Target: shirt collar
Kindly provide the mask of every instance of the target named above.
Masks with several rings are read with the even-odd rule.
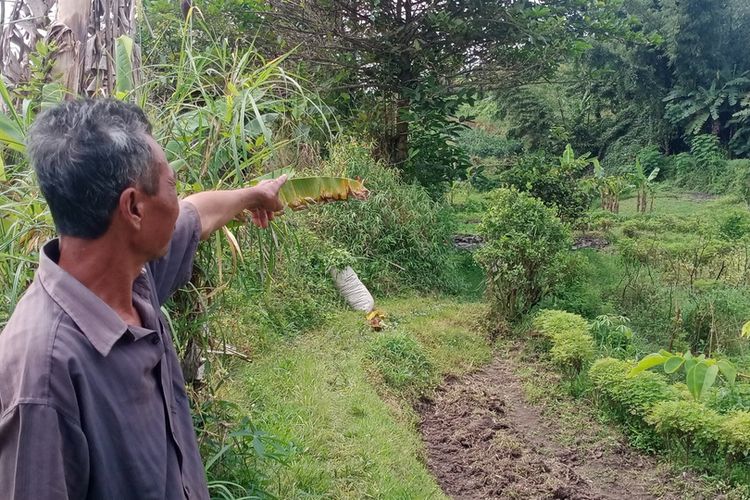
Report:
[[[44,245],[40,254],[40,262],[37,275],[42,285],[51,298],[55,301],[76,324],[96,350],[103,356],[107,356],[116,342],[128,331],[128,326],[114,310],[85,286],[56,264],[59,259],[59,239],[53,239]]]

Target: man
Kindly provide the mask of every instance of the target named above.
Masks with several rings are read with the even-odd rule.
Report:
[[[60,237],[43,246],[36,278],[17,306],[0,338],[0,499],[208,499],[208,491],[191,418],[183,377],[167,325],[159,309],[172,293],[189,279],[197,244],[245,209],[251,210],[254,223],[264,228],[282,206],[277,195],[285,177],[244,189],[198,193],[178,202],[174,175],[161,148],[150,135],[150,122],[138,107],[112,100],[67,102],[40,115],[29,133],[28,152]]]

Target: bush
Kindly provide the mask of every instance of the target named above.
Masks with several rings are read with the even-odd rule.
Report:
[[[612,292],[617,286],[621,269],[619,260],[611,254],[597,251],[592,249],[582,249],[572,253],[565,266],[564,277],[548,298],[540,302],[540,307],[564,310],[578,314],[587,318],[593,318],[603,314],[610,314],[615,312],[611,302]]]
[[[721,424],[720,429],[720,439],[723,446],[729,455],[740,455],[746,457],[750,457],[750,411],[740,411],[735,413],[728,415]]]
[[[720,413],[724,414],[739,410],[750,411],[750,384],[744,383],[734,383],[736,384],[718,388],[714,391],[711,391],[705,402],[706,405]]]
[[[476,157],[485,158],[491,157],[501,159],[520,154],[522,151],[522,143],[516,140],[507,138],[476,127],[462,130],[458,135],[460,145],[468,155]]]
[[[387,384],[396,389],[410,388],[416,391],[426,387],[432,379],[434,374],[434,366],[427,356],[421,344],[408,334],[398,332],[384,334],[376,338],[372,343],[369,350],[368,357],[372,361]]]
[[[363,178],[371,194],[368,201],[326,205],[307,214],[313,230],[334,246],[346,250],[356,261],[353,266],[362,281],[375,293],[387,294],[405,289],[455,291],[459,286],[459,280],[455,277],[450,240],[454,227],[451,211],[447,205],[433,201],[424,189],[416,185],[403,183],[397,171],[373,160],[367,147],[355,142],[345,142],[335,146],[323,169],[328,174]]]
[[[591,360],[594,354],[594,344],[593,339],[589,334],[589,325],[581,316],[563,311],[555,310],[544,310],[539,313],[534,321],[534,327],[551,339],[552,347],[550,351],[553,361],[566,368],[572,368],[575,373],[579,372],[585,363]]]
[[[687,300],[683,302],[682,314],[683,326],[687,334],[687,339],[695,350],[707,349],[714,342],[718,342],[726,353],[735,353],[742,352],[747,342],[738,337],[742,327],[747,320],[748,312],[750,308],[750,294],[747,286],[739,285],[732,285],[719,282],[703,281],[696,281],[694,292],[689,295]]]
[[[502,319],[513,320],[539,302],[560,280],[564,273],[564,263],[567,258],[571,243],[570,231],[555,215],[554,210],[545,206],[541,201],[514,189],[503,188],[492,192],[491,204],[480,225],[480,231],[486,243],[475,256],[487,273],[487,290],[493,314]]]
[[[596,391],[615,407],[621,410],[626,414],[644,417],[655,404],[676,399],[676,393],[668,384],[664,376],[658,373],[647,371],[642,372],[634,377],[627,377],[628,373],[633,367],[632,363],[612,358],[604,358],[595,362],[589,370],[589,377],[593,384]]]
[[[599,349],[611,353],[616,353],[621,357],[634,354],[632,347],[633,331],[628,325],[630,321],[628,318],[622,316],[600,315],[592,322],[591,331]]]
[[[719,414],[707,408],[699,402],[687,400],[680,400],[676,401],[663,401],[656,404],[646,416],[646,422],[654,426],[656,430],[668,441],[674,439],[681,441],[688,449],[694,446],[710,447],[717,442],[721,426],[721,418]]]
[[[747,203],[750,199],[750,160],[746,159],[740,159],[736,160],[730,160],[726,162],[726,167],[722,172],[717,182],[717,187],[719,192],[730,194],[737,194]]]
[[[523,156],[516,167],[508,170],[500,176],[501,183],[519,190],[524,191],[541,200],[549,207],[555,207],[558,216],[566,221],[572,222],[581,218],[586,214],[591,202],[591,197],[583,187],[580,181],[580,173],[586,166],[585,162],[587,157],[572,160],[578,163],[570,168],[561,166],[558,160],[551,160],[540,154]]]

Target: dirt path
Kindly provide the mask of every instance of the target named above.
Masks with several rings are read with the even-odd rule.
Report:
[[[460,379],[447,380],[431,400],[423,406],[421,428],[427,451],[428,465],[446,494],[456,499],[513,498],[536,499],[596,499],[705,498],[691,484],[695,479],[679,478],[652,458],[634,452],[617,437],[602,438],[602,426],[593,421],[581,419],[572,431],[573,439],[560,439],[561,434],[571,433],[571,429],[565,430],[562,415],[551,414],[526,402],[522,383],[516,375],[516,362],[499,357],[484,369]]]

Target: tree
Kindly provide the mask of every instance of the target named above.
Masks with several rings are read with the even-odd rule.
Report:
[[[442,90],[423,86],[422,82],[430,80],[438,83],[443,91],[507,88],[549,73],[555,69],[562,55],[568,52],[581,37],[613,33],[619,28],[601,2],[569,0],[533,3],[520,0],[503,1],[467,0],[313,0],[306,2],[291,0],[269,0],[270,11],[265,15],[271,28],[278,31],[289,44],[298,47],[296,57],[314,71],[337,75],[339,89],[348,101],[366,96],[380,103],[378,120],[382,126],[379,133],[382,155],[395,165],[403,165],[408,161],[410,125],[419,118],[412,112],[413,104],[426,93]]]
[[[750,85],[750,63],[747,58],[747,53],[750,49],[750,7],[745,0],[666,0],[664,4],[665,14],[664,31],[675,85],[665,100],[667,104],[667,119],[672,123],[679,126],[687,138],[707,132],[717,135],[724,144],[730,141],[735,132],[731,119],[733,114],[740,110],[740,98]]]
[[[15,0],[9,14],[0,31],[0,71],[14,86],[28,81],[31,75],[30,57],[37,49],[38,42],[44,41],[53,49],[51,78],[55,81],[61,83],[70,95],[113,95],[117,83],[116,70],[118,56],[116,47],[118,38],[124,35],[132,40],[135,27],[135,0],[52,0],[37,2]],[[136,61],[140,59],[138,45],[128,46],[128,53],[119,55]],[[5,12],[0,10],[0,18],[5,18]],[[54,19],[50,25],[49,20],[54,13]]]

